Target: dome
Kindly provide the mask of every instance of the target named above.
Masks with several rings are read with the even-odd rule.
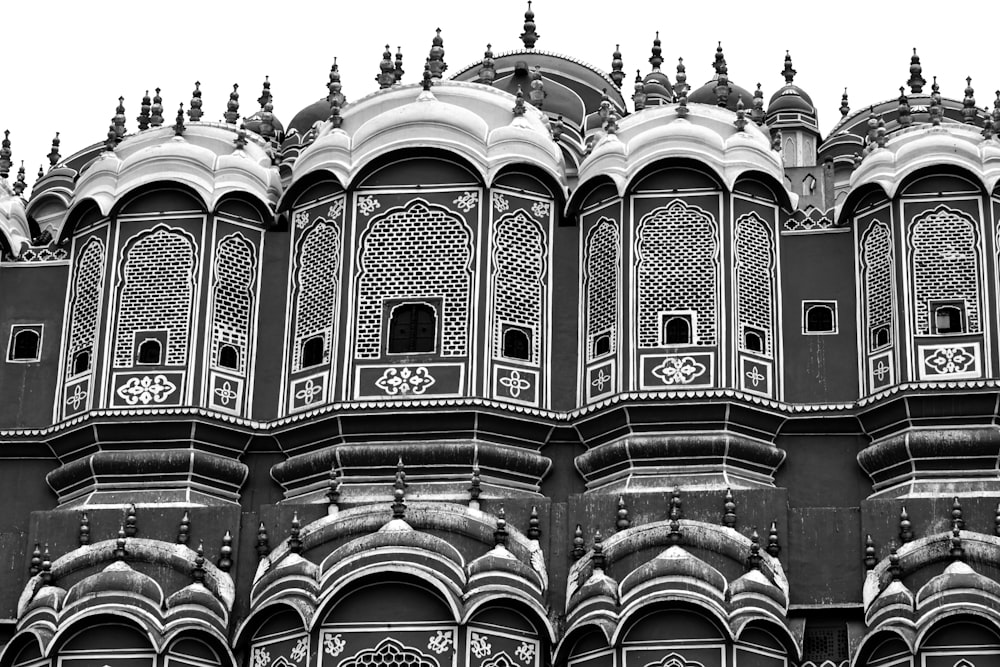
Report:
[[[261,109],[243,120],[245,126],[247,130],[263,135],[261,131],[263,122],[264,109]],[[281,136],[284,131],[284,127],[280,120],[271,112],[270,123],[274,130],[276,136]]]
[[[713,105],[718,106],[718,96],[715,90],[718,84],[718,76],[715,76],[701,87],[690,93],[688,97],[688,102]],[[734,84],[730,81],[729,86],[730,90],[726,106],[730,111],[736,111],[738,100],[742,100],[745,109],[749,110],[753,108],[753,94],[741,87]]]
[[[815,115],[815,109],[809,95],[799,87],[789,83],[778,90],[771,98],[768,107],[769,114],[781,111],[799,111]]]
[[[331,106],[329,102],[326,98],[321,98],[314,103],[300,110],[292,119],[288,126],[288,135],[298,134],[302,135],[309,131],[317,121],[324,121],[329,118]]]

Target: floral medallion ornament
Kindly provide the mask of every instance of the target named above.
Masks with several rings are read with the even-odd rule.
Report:
[[[430,374],[426,367],[422,366],[413,369],[406,367],[399,369],[393,367],[387,368],[381,377],[374,384],[390,396],[421,395],[430,387],[435,384],[435,380]]]
[[[375,197],[368,195],[370,196],[365,196],[359,197],[357,201],[360,212],[364,215],[368,217],[371,213],[380,208],[380,202]]]
[[[478,192],[474,191],[469,191],[456,198],[453,202],[459,209],[466,213],[472,210],[478,204]]]
[[[291,660],[297,663],[301,662],[308,656],[308,638],[302,636],[290,652]]]
[[[706,366],[690,356],[681,357],[666,357],[662,363],[652,370],[653,375],[667,385],[684,385],[689,384],[697,377],[706,372]]]
[[[518,370],[512,370],[508,376],[500,378],[499,383],[507,389],[509,394],[512,398],[518,398],[523,391],[531,388],[532,384],[528,379],[524,378]]]
[[[327,216],[331,221],[337,220],[343,212],[344,208],[344,199],[340,198],[335,201],[330,207],[328,211]]]
[[[214,393],[218,399],[219,404],[226,407],[240,395],[232,386],[231,381],[226,380],[219,386],[214,389]]]
[[[252,655],[252,659],[253,667],[267,667],[271,661],[270,653],[264,648],[254,648]]]
[[[324,651],[331,656],[336,657],[340,655],[344,650],[346,646],[346,641],[342,640],[342,636],[339,632],[338,634],[327,634],[324,638]]]
[[[322,384],[315,383],[313,379],[309,378],[295,394],[295,398],[297,399],[306,405],[310,405],[323,390]]]
[[[68,395],[65,402],[66,405],[70,406],[73,411],[79,410],[81,406],[87,399],[87,392],[82,388],[81,384],[77,384],[73,389],[73,393]]]
[[[977,358],[964,349],[957,347],[941,347],[924,359],[924,363],[928,369],[940,375],[947,375],[967,372],[974,369]]]
[[[532,206],[532,212],[535,217],[540,219],[544,218],[548,216],[550,211],[550,204],[547,202],[535,202]]]
[[[515,652],[518,659],[527,664],[530,663],[534,656],[535,652],[535,646],[527,642],[522,642],[521,644]]]
[[[301,211],[296,211],[293,215],[293,223],[297,229],[302,229],[306,227],[309,223],[309,216],[308,212],[304,210],[299,210]]]
[[[606,385],[612,381],[612,377],[602,366],[592,377],[591,386],[595,388],[598,393],[603,393]]]
[[[493,206],[496,211],[502,213],[507,211],[510,207],[509,201],[500,193],[494,192],[491,197]]]
[[[476,633],[471,633],[470,649],[477,658],[482,658],[492,654],[492,646],[488,641],[486,636]]]
[[[443,630],[438,630],[436,634],[429,639],[427,648],[440,655],[448,650],[452,647],[453,640],[453,636],[451,632]]]
[[[178,388],[162,374],[153,376],[149,375],[131,378],[118,388],[117,393],[128,405],[133,406],[140,403],[146,405],[153,403],[163,403]]]

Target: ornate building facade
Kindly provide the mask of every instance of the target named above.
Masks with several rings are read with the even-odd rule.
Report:
[[[960,100],[928,90],[915,53],[901,96],[852,112],[845,98],[832,133],[820,136],[816,109],[785,56],[785,84],[768,99],[733,82],[720,44],[709,82],[690,86],[683,60],[668,75],[657,38],[647,73],[628,81],[617,51],[609,72],[540,48],[530,7],[520,47],[448,73],[440,30],[416,83],[402,82],[402,55],[384,52],[375,93],[347,102],[335,63],[326,95],[282,125],[265,82],[259,109],[244,117],[235,88],[221,122],[205,120],[199,87],[171,125],[158,92],[145,100],[131,133],[121,103],[104,140],[63,158],[57,141],[28,199],[24,172],[11,176],[11,140],[0,149],[0,339],[7,345],[0,375],[0,473],[5,511],[0,523],[0,667],[980,667],[1000,664],[1000,111],[977,107],[971,83]]]

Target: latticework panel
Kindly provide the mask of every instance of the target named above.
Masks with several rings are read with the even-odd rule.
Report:
[[[305,341],[317,335],[323,336],[323,350],[331,350],[332,338],[338,299],[342,236],[336,222],[320,218],[308,229],[300,240],[295,258],[294,278],[295,298],[292,369],[297,371],[302,369],[302,347]]]
[[[766,222],[754,212],[737,219],[735,231],[735,255],[737,290],[737,314],[741,332],[744,325],[765,332],[763,354],[771,357],[773,348],[773,305],[775,301],[775,259],[774,236]]]
[[[863,296],[865,308],[865,331],[870,332],[873,328],[885,326],[892,330],[892,299],[893,267],[893,252],[891,232],[887,224],[875,219],[866,231],[861,240],[861,267]],[[871,350],[872,342],[870,334],[867,342]]]
[[[182,231],[174,228],[158,227],[133,240],[125,251],[119,272],[118,320],[114,350],[114,367],[128,367],[132,366],[132,347],[135,334],[141,331],[164,330],[168,332],[165,359],[167,365],[186,365],[194,299],[196,258],[194,240]]]
[[[256,253],[253,244],[241,234],[237,233],[226,237],[218,244],[213,277],[212,306],[212,334],[211,363],[217,366],[220,345],[231,345],[239,352],[238,372],[245,372],[250,352],[249,346],[254,300],[254,287],[256,276]]]
[[[613,353],[617,351],[618,297],[621,279],[621,260],[620,237],[616,222],[607,218],[601,218],[588,234],[585,252],[585,277],[587,356],[588,361],[594,357],[594,341],[596,337],[605,334],[609,335],[609,352]]]
[[[935,300],[965,300],[967,332],[980,332],[979,256],[975,223],[961,212],[942,206],[916,217],[910,227],[910,240],[916,333],[925,335],[930,333],[929,302]]]
[[[647,214],[638,225],[637,260],[639,346],[643,348],[658,347],[661,343],[659,315],[661,311],[690,310],[697,312],[697,344],[714,345],[717,341],[717,323],[719,248],[718,227],[712,216],[702,209],[679,200],[674,201]]]
[[[391,210],[370,222],[361,239],[360,273],[357,284],[357,316],[355,356],[359,359],[379,358],[384,301],[392,299],[441,299],[443,303],[441,354],[447,357],[465,356],[468,352],[471,288],[473,279],[472,262],[472,231],[459,215],[443,207],[431,204],[421,199],[414,199],[403,207]]]
[[[66,363],[67,374],[72,371],[74,357],[81,351],[89,351],[92,359],[96,348],[96,339],[101,309],[101,301],[105,263],[105,245],[99,238],[91,238],[84,245],[80,251],[74,267],[69,310],[70,314],[69,341]]]
[[[495,222],[492,253],[492,273],[495,325],[493,335],[493,353],[496,358],[501,356],[503,341],[501,322],[531,329],[530,362],[537,364],[540,360],[542,316],[545,301],[546,237],[543,228],[522,209],[501,218]]]

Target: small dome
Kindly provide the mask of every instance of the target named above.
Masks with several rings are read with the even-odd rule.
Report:
[[[657,97],[668,101],[673,99],[673,93],[671,81],[668,76],[659,70],[653,70],[642,79],[643,88],[643,92],[647,95],[647,105],[651,97],[653,98]]]
[[[768,107],[768,114],[780,111],[800,111],[815,115],[815,108],[809,95],[799,87],[793,84],[786,84],[775,93],[771,98]]]
[[[707,104],[715,106],[718,105],[718,96],[715,90],[718,80],[718,76],[715,76],[701,87],[690,93],[688,97],[688,103],[694,103]],[[736,111],[738,100],[742,100],[746,110],[753,109],[753,94],[745,89],[729,81],[730,92],[727,101],[726,108],[732,111]]]
[[[329,102],[325,97],[299,111],[293,118],[288,126],[288,131],[289,135],[295,133],[303,135],[310,130],[317,121],[325,121],[330,117],[331,106]]]
[[[265,110],[261,109],[243,120],[246,130],[261,134],[261,126],[263,121],[262,116]],[[284,131],[284,127],[280,120],[272,113],[271,116],[271,123],[277,136],[281,136]]]

